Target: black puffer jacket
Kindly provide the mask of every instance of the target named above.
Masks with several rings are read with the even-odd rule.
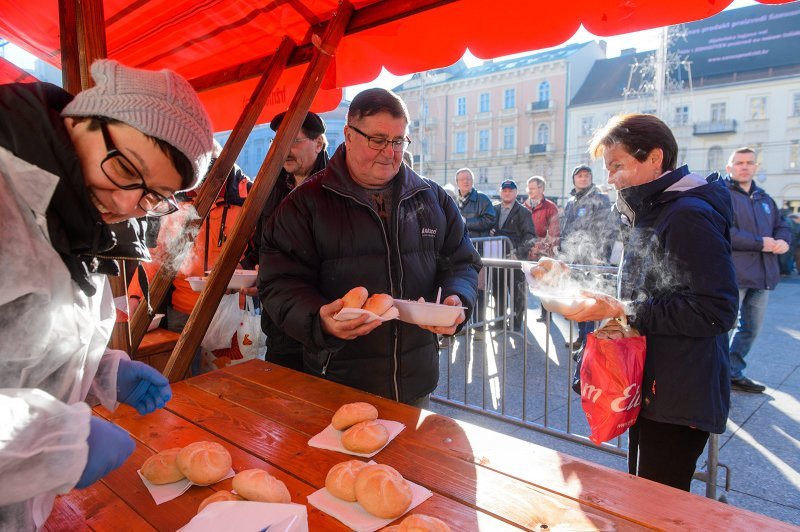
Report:
[[[307,180],[283,201],[265,229],[260,260],[259,287],[264,308],[278,327],[305,345],[304,369],[332,380],[400,401],[410,402],[432,392],[438,382],[438,351],[435,335],[416,326],[393,320],[385,323],[367,335],[351,341],[345,341],[323,334],[318,308],[340,297],[355,286],[365,286],[370,293],[388,293],[396,298],[433,300],[441,285],[442,297],[457,294],[466,307],[467,319],[475,302],[480,259],[467,236],[464,224],[455,204],[440,186],[417,175],[403,164],[395,178],[395,202],[388,235],[364,190],[348,174],[345,160],[346,152],[343,144],[337,149],[326,170]]]
[[[469,231],[469,236],[475,238],[488,236],[490,231],[494,226],[497,218],[497,214],[489,197],[473,188],[471,192],[465,197],[458,196],[458,204],[461,214],[465,218],[467,228]]]
[[[641,416],[655,421],[693,427],[715,433],[724,432],[729,409],[730,375],[727,333],[733,325],[737,315],[738,293],[731,255],[730,230],[732,217],[730,199],[723,183],[714,174],[707,180],[696,174],[690,174],[685,165],[651,182],[621,190],[617,204],[632,223],[621,265],[620,298],[634,301],[631,324],[646,336],[647,348],[644,370]]]

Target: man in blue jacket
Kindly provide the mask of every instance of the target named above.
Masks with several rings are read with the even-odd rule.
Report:
[[[687,167],[676,168],[678,145],[669,127],[653,115],[632,114],[613,117],[593,138],[589,153],[603,157],[609,174],[608,180],[618,191],[616,208],[629,224],[621,269],[619,297],[630,304],[599,294],[566,317],[578,321],[596,320],[628,314],[628,322],[646,337],[647,346],[641,393],[641,412],[629,432],[629,472],[688,492],[696,463],[711,433],[724,433],[729,408],[730,382],[727,334],[736,317],[737,291],[731,254],[730,231],[732,217],[729,193],[716,174],[706,178],[690,173]]]
[[[745,360],[760,330],[767,306],[769,291],[774,289],[780,278],[778,256],[788,250],[791,239],[791,231],[787,222],[780,214],[774,200],[761,188],[754,184],[753,179],[758,166],[755,151],[744,146],[731,153],[726,169],[729,175],[728,185],[733,207],[733,225],[731,231],[734,263],[739,291],[739,309],[738,324],[731,338],[730,349],[731,385],[733,389],[751,393],[760,393],[766,390],[764,386],[744,376]]]

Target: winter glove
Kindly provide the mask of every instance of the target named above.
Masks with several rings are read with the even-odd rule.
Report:
[[[120,360],[117,376],[117,397],[119,401],[133,406],[142,416],[159,408],[163,408],[166,402],[170,400],[172,396],[170,387],[167,378],[150,366],[139,361]]]
[[[87,463],[76,486],[81,489],[89,486],[123,464],[132,453],[135,447],[134,442],[127,432],[111,423],[96,417],[92,416],[90,420],[90,431],[87,441],[89,448]]]

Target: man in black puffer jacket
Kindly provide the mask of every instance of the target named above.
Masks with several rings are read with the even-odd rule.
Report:
[[[402,154],[407,145],[408,113],[404,103],[394,94],[381,88],[361,92],[351,103],[345,128],[345,144],[338,148],[326,169],[304,182],[284,200],[267,225],[263,234],[258,285],[265,309],[277,326],[304,344],[304,371],[406,403],[424,406],[438,382],[438,350],[435,334],[454,334],[474,307],[480,259],[468,239],[463,221],[454,202],[440,186],[416,174],[402,163]],[[445,304],[467,307],[451,327],[423,327],[394,320],[366,322],[367,316],[340,322],[332,317],[344,306],[340,298],[355,286],[364,286],[370,294],[385,293],[395,298],[434,300],[440,286]]]

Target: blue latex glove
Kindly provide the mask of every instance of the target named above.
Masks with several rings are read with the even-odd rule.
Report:
[[[171,389],[167,378],[150,366],[139,361],[120,360],[117,378],[117,399],[121,402],[133,406],[140,414],[144,415],[164,406],[172,397]]]
[[[76,487],[81,489],[89,486],[123,464],[131,454],[135,447],[134,441],[127,432],[111,423],[96,417],[92,416],[90,420],[90,433],[87,440],[89,450],[87,463]]]

